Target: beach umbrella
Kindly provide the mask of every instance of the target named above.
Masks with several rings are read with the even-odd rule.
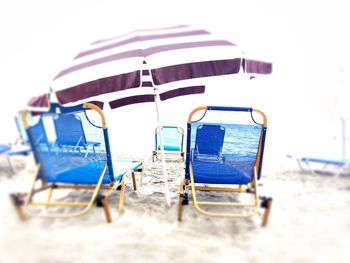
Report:
[[[272,64],[267,62],[244,57],[244,49],[225,39],[217,37],[206,30],[194,28],[186,25],[182,25],[167,28],[138,30],[120,36],[97,40],[86,49],[78,53],[68,66],[60,71],[54,78],[51,86],[57,97],[59,103],[66,105],[79,103],[92,100],[108,102],[112,109],[127,104],[153,100],[148,96],[142,97],[137,95],[153,94],[154,87],[159,87],[159,94],[168,91],[165,84],[180,82],[183,88],[168,94],[173,96],[196,93],[197,89],[185,89],[186,85],[184,81],[198,78],[234,74],[238,73],[242,69],[245,73],[258,74],[269,74],[272,70]],[[129,97],[128,101],[113,99],[119,97]],[[120,94],[119,91],[126,91],[132,89],[130,93]]]
[[[164,28],[136,30],[123,35],[102,39],[95,41],[87,48],[78,53],[70,63],[55,76],[51,84],[52,93],[60,104],[69,106],[86,102],[92,102],[100,104],[108,104],[112,109],[132,104],[146,102],[155,102],[158,126],[160,127],[159,106],[159,101],[185,95],[205,93],[205,78],[233,74],[241,72],[248,74],[270,74],[272,70],[272,63],[244,56],[244,50],[232,42],[217,36],[204,29],[200,29],[185,25]],[[164,153],[162,153],[165,185],[167,190],[167,177]],[[163,141],[160,133],[160,143],[162,149]],[[43,97],[39,97],[38,102],[42,102]]]

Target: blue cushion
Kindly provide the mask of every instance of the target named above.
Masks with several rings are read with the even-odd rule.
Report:
[[[0,153],[6,152],[7,151],[11,149],[11,147],[7,145],[0,144]]]
[[[330,159],[326,158],[312,157],[303,157],[302,156],[301,161],[313,162],[318,163],[329,164],[341,166],[348,164],[350,164],[350,160],[344,159]]]
[[[99,178],[101,172],[106,161],[99,161],[91,162],[84,165],[77,166],[73,168],[55,172],[55,175],[47,176],[46,179],[49,182],[63,183],[78,184],[96,184]],[[140,162],[134,162],[131,160],[113,160],[114,182],[120,181],[125,173],[131,170],[141,167],[142,163]],[[109,184],[110,181],[108,167],[103,178],[103,184]],[[51,172],[46,174],[52,174]]]
[[[12,147],[11,147],[7,145],[0,145],[0,153],[2,153],[8,156],[19,155],[25,155],[30,153],[31,151],[30,147],[29,147],[25,145],[15,145]]]
[[[244,173],[240,170],[235,167],[231,164],[227,164],[215,162],[195,161],[192,164],[194,179],[195,183],[199,183],[222,184],[246,184],[250,182],[252,178],[252,170],[248,173]]]

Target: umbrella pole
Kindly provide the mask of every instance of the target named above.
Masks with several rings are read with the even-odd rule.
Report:
[[[170,205],[170,200],[168,182],[168,176],[166,164],[164,149],[163,137],[161,125],[161,121],[159,107],[159,97],[158,90],[155,86],[154,88],[155,104],[156,108],[157,120],[157,123],[159,132],[160,146],[161,150],[162,164],[164,180],[164,186],[166,201],[168,205],[169,207]]]

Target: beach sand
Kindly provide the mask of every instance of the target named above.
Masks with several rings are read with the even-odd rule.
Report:
[[[0,245],[0,262],[160,262],[350,262],[350,213],[350,177],[341,176],[337,177],[306,174],[299,173],[296,165],[271,173],[265,173],[260,181],[260,194],[273,197],[274,201],[268,225],[264,228],[260,226],[260,220],[258,216],[248,219],[209,218],[197,213],[192,205],[184,207],[183,222],[177,222],[177,208],[179,184],[183,171],[182,163],[176,160],[168,161],[169,184],[171,201],[170,207],[166,204],[164,194],[164,185],[161,162],[152,162],[150,156],[133,156],[137,159],[145,161],[144,183],[138,190],[133,192],[131,178],[127,178],[124,214],[117,211],[117,199],[115,194],[108,199],[111,208],[113,223],[106,224],[103,209],[94,207],[87,215],[78,218],[64,219],[47,219],[31,218],[24,222],[19,221],[9,199],[9,194],[13,192],[27,191],[32,179],[33,161],[30,157],[15,157],[13,161],[17,170],[16,174],[9,176],[9,170],[2,163],[0,171],[1,216]]]

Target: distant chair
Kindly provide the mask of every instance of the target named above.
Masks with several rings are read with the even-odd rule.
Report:
[[[57,138],[56,142],[59,147],[64,147],[68,149],[73,149],[73,150],[82,148],[86,149],[91,146],[95,154],[95,147],[99,146],[101,142],[87,141],[86,137],[81,119],[78,115],[71,114],[69,115],[59,115],[54,118],[55,130]]]
[[[219,125],[212,125],[204,124],[197,127],[195,144],[194,149],[193,155],[193,159],[197,160],[201,160],[212,159],[222,161],[222,149],[224,141],[225,132],[225,128]]]
[[[55,103],[50,106],[50,112],[40,113],[38,122],[32,124],[24,117],[24,123],[33,151],[36,164],[36,172],[28,192],[11,194],[11,199],[20,219],[24,220],[28,217],[57,218],[65,218],[81,216],[89,212],[93,205],[103,207],[107,223],[112,221],[107,199],[114,192],[119,191],[119,211],[123,211],[124,203],[125,180],[127,176],[131,175],[134,188],[136,191],[136,184],[135,173],[139,172],[143,175],[143,162],[139,161],[112,159],[106,122],[103,111],[93,104],[85,103],[85,104],[72,107],[61,107]],[[48,137],[54,138],[55,129],[53,126],[54,120],[66,114],[72,116],[73,111],[88,128],[85,133],[100,145],[94,154],[88,154],[73,146],[69,151],[63,151],[51,143],[47,146],[46,142]],[[93,111],[99,118],[98,123],[92,123],[86,116]],[[55,194],[59,189],[70,190],[65,196]],[[66,125],[66,134],[74,126]],[[94,151],[91,147],[85,150],[90,153]],[[73,190],[86,190],[76,192],[72,195]],[[46,196],[41,193],[47,192]]]
[[[247,218],[258,214],[260,208],[264,209],[262,221],[264,227],[267,223],[272,203],[272,198],[258,195],[258,181],[261,177],[262,165],[267,125],[267,119],[261,111],[252,108],[232,107],[205,106],[194,109],[189,116],[187,126],[186,155],[185,177],[181,180],[178,216],[178,220],[182,221],[183,206],[192,202],[198,212],[207,216],[238,218]]]
[[[184,131],[182,127],[176,126],[162,126],[161,129],[162,134],[163,138],[163,144],[164,153],[168,155],[177,155],[181,157],[182,161],[184,161],[183,141],[184,139]],[[158,127],[155,130],[155,148],[153,152],[152,157],[153,162],[157,160],[158,160],[160,154],[162,149],[161,150],[160,131]]]
[[[346,159],[338,158],[339,159],[332,158],[328,158],[316,156],[303,156],[287,155],[288,159],[289,158],[295,159],[301,171],[306,173],[317,174],[332,175],[336,176],[343,175],[350,175],[350,160]]]
[[[342,145],[341,154],[341,158],[336,158],[331,156],[323,155],[324,156],[318,155],[309,155],[287,154],[286,157],[293,159],[297,162],[298,166],[302,172],[307,173],[315,174],[332,175],[336,176],[343,175],[350,175],[350,159],[346,157],[347,136],[346,121],[345,117],[341,116],[340,118],[341,124],[341,147]]]
[[[14,156],[23,155],[27,155],[31,153],[31,149],[27,146],[23,145],[16,145],[0,144],[0,156],[2,156],[6,161],[10,169],[10,173],[13,174],[16,172],[16,169],[11,159]]]
[[[14,156],[23,155],[27,155],[31,153],[31,149],[29,145],[27,143],[25,131],[22,124],[21,123],[19,118],[20,116],[19,115],[15,117],[15,121],[17,129],[19,133],[19,137],[18,138],[15,142],[14,144],[0,144],[0,156],[4,157],[10,168],[11,175],[12,173],[13,175],[16,171],[15,167],[11,159]]]

